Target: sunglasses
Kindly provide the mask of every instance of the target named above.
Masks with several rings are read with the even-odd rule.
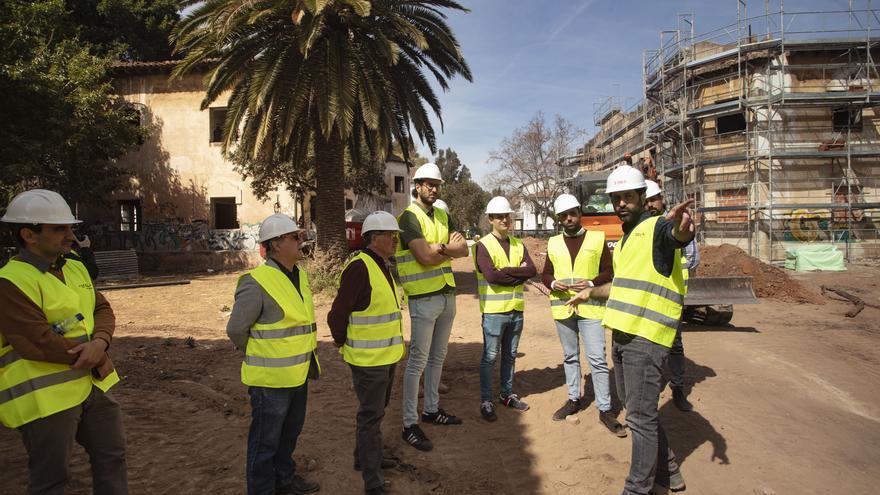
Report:
[[[278,237],[281,239],[287,238],[289,239],[301,242],[305,240],[305,235],[299,232],[296,232],[292,233],[284,234]]]
[[[505,220],[509,218],[509,216],[508,215],[498,214],[490,214],[489,217],[490,220]]]
[[[393,237],[395,239],[399,239],[399,232],[397,231],[380,231],[382,232],[377,232],[377,235],[384,235]]]

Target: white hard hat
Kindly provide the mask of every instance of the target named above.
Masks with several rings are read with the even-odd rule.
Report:
[[[281,213],[275,213],[264,220],[261,224],[259,230],[259,242],[261,243],[288,233],[299,231],[300,229],[294,220],[287,216]]]
[[[567,211],[573,208],[578,208],[580,212],[580,203],[574,195],[568,194],[561,194],[554,202],[554,212],[557,214]]]
[[[56,192],[42,189],[33,189],[21,193],[15,196],[7,207],[7,211],[0,221],[8,223],[37,224],[49,224],[68,225],[82,223],[73,216],[69,206],[62,196]]]
[[[488,202],[486,210],[486,214],[507,214],[514,213],[509,202],[505,197],[501,196],[494,197]]]
[[[449,212],[449,207],[446,202],[441,199],[438,199],[434,201],[433,206],[437,208],[440,208],[447,212]]]
[[[658,195],[662,193],[660,186],[654,181],[650,180],[645,180],[646,186],[646,198],[651,198]]]
[[[419,167],[416,171],[413,177],[414,180],[427,179],[432,179],[437,180],[443,182],[443,181],[439,167],[433,163],[426,163]]]
[[[606,190],[606,194],[629,190],[633,190],[646,187],[644,176],[638,169],[628,165],[621,165],[611,172],[607,180]]]
[[[390,213],[383,211],[376,211],[369,214],[363,222],[361,232],[361,234],[372,231],[399,231],[401,230],[395,217]]]

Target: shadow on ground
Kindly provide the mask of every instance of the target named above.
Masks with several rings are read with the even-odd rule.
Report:
[[[111,354],[123,381],[111,392],[122,406],[128,446],[130,493],[175,494],[236,494],[245,492],[244,471],[247,432],[250,421],[250,408],[246,391],[239,378],[240,355],[226,340],[199,340],[188,346],[183,339],[164,339],[156,337],[118,337],[114,342]],[[435,445],[434,452],[422,453],[403,443],[400,437],[403,363],[399,366],[393,395],[382,426],[386,447],[404,463],[399,469],[387,473],[395,494],[536,493],[541,490],[539,476],[530,469],[534,463],[527,439],[522,436],[521,413],[499,409],[499,421],[490,425],[479,420],[477,359],[483,347],[476,343],[450,344],[444,380],[452,389],[441,397],[441,407],[465,419],[462,426],[423,425],[423,429]],[[361,475],[351,469],[357,401],[351,388],[351,373],[332,344],[321,341],[318,351],[324,373],[318,381],[310,381],[307,419],[294,456],[302,474],[321,483],[323,494],[363,494]],[[0,481],[0,493],[23,493],[27,479],[26,455],[17,431],[4,429],[0,431],[0,456],[4,461],[4,475]],[[91,485],[87,455],[77,446],[72,462],[71,479],[66,494],[90,494]],[[486,445],[505,456],[487,455]]]

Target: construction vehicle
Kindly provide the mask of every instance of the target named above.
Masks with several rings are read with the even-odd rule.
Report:
[[[685,297],[683,316],[684,321],[708,325],[723,325],[729,322],[733,315],[733,305],[746,304],[754,304],[758,302],[753,290],[751,277],[744,276],[722,277],[708,277],[690,276],[688,283],[688,291]],[[582,204],[582,215],[581,222],[586,230],[600,230],[604,232],[607,244],[611,250],[623,236],[622,223],[614,211],[609,197],[605,192],[607,179],[612,170],[595,172],[580,172],[573,179],[572,192]]]

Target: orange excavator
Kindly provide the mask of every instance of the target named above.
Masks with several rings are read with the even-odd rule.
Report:
[[[758,302],[753,290],[751,277],[736,276],[726,277],[704,277],[692,276],[688,283],[688,292],[685,298],[685,309],[684,314],[687,321],[709,325],[720,325],[728,323],[733,316],[733,304],[753,304]],[[595,172],[580,172],[573,178],[573,194],[581,201],[583,215],[580,221],[586,230],[604,231],[607,244],[611,250],[623,236],[622,223],[614,211],[613,206],[605,190],[610,170]]]

